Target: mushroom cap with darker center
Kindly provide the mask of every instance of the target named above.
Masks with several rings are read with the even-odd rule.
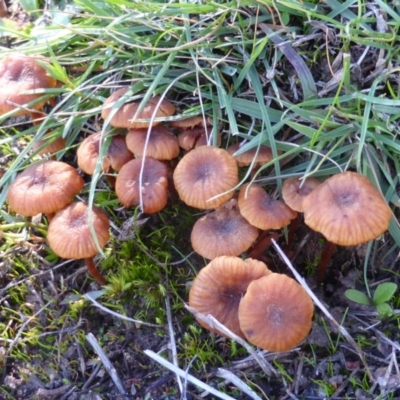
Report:
[[[106,154],[104,158],[102,167],[103,171],[108,172],[111,167],[115,171],[119,171],[127,162],[133,159],[133,155],[126,146],[125,136],[121,135],[116,135],[112,137]],[[77,162],[79,167],[86,173],[90,175],[94,173],[99,156],[101,136],[101,132],[92,134],[83,140],[77,151]]]
[[[248,285],[247,291],[241,300],[238,311],[238,316],[241,329],[249,342],[264,349],[271,351],[288,351],[303,341],[311,330],[314,306],[310,297],[303,287],[293,279],[281,274],[272,273],[267,276],[255,280]]]
[[[328,241],[339,245],[348,246],[357,245],[375,239],[388,229],[392,213],[383,196],[366,177],[355,172],[347,171],[330,177],[306,197],[303,202],[305,222],[309,227],[325,236]]]
[[[161,124],[151,128],[147,142],[147,149],[145,155],[144,151],[148,134],[148,129],[130,129],[126,137],[126,142],[128,149],[138,157],[148,156],[158,160],[171,160],[175,158],[179,155],[180,150],[177,137],[167,128]]]
[[[206,258],[211,259],[224,255],[229,256],[237,256],[250,248],[259,235],[258,229],[250,224],[245,218],[243,218],[235,205],[224,205],[199,219],[194,225],[191,234],[191,241],[193,249],[199,254]],[[235,202],[232,198],[228,203]]]
[[[92,224],[100,249],[105,246],[109,238],[109,220],[105,213],[98,208],[93,206],[91,210],[86,203],[80,202],[73,202],[58,212],[54,216],[49,225],[47,239],[52,250],[60,257],[70,259],[82,259],[92,257],[99,252],[92,234],[90,224]]]
[[[74,168],[64,162],[54,161],[44,161],[28,167],[21,173],[16,178],[10,186],[7,195],[7,200],[11,209],[20,214],[26,216],[33,216],[40,213],[51,214],[63,208],[82,190],[84,183],[83,179]]]
[[[57,85],[57,80],[49,76],[46,70],[38,64],[37,60],[46,61],[43,57],[39,57],[20,55],[6,55],[0,62],[0,87],[3,89],[0,97],[0,115],[7,113],[14,110],[20,106],[24,106],[44,95],[41,93],[23,94],[26,92],[41,89],[55,88]],[[30,108],[37,109],[41,109],[47,101],[47,98],[30,106]],[[29,112],[21,109],[15,115],[22,115]]]
[[[150,121],[138,121],[145,119],[150,119],[154,116],[155,118],[172,116],[175,112],[175,106],[168,100],[164,98],[158,107],[160,96],[154,96],[148,100],[141,112],[137,113],[138,112],[141,101],[129,101],[122,105],[112,116],[110,122],[111,125],[117,127],[131,129],[135,129],[148,128],[150,125]],[[122,98],[129,89],[130,88],[121,88],[110,95],[104,103],[101,115],[104,120],[108,118],[111,112],[114,112],[113,107],[115,102]],[[160,121],[153,121],[152,127],[160,123]]]
[[[288,207],[286,204],[281,201],[273,199],[259,184],[245,184],[241,189],[239,193],[238,204],[241,215],[251,224],[256,227],[263,230],[274,229],[279,229],[291,223],[289,222],[297,216],[297,212]]]
[[[251,259],[243,260],[237,257],[225,256],[221,256],[216,258],[200,271],[194,281],[189,294],[189,305],[202,314],[206,316],[210,314],[229,329],[240,337],[244,337],[239,325],[238,314],[239,302],[245,293],[250,282],[263,276],[270,274],[271,272],[264,263]],[[211,327],[203,321],[197,320],[200,324],[211,331],[221,334],[218,330]]]
[[[310,194],[313,190],[322,183],[316,178],[308,177],[303,182],[299,179],[295,178],[289,178],[284,181],[282,188],[282,195],[283,199],[288,206],[292,209],[299,212],[303,212],[303,202],[304,198]]]
[[[141,189],[143,202],[143,213],[155,213],[163,209],[167,203],[168,198],[167,194],[168,182],[168,167],[162,162],[146,156],[144,163],[144,167],[142,173],[142,185]],[[143,159],[133,159],[122,167],[117,176],[115,188],[117,196],[122,204],[126,207],[140,204],[140,176]]]
[[[173,176],[175,187],[181,200],[185,202],[187,205],[201,209],[212,209],[218,207],[233,197],[234,192],[233,190],[238,183],[238,170],[236,162],[225,150],[209,146],[203,146],[195,149],[186,154],[180,161],[175,169]]]

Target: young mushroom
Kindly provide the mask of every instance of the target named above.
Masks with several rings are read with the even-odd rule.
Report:
[[[252,281],[248,286],[247,290],[240,302],[238,310],[238,317],[241,329],[248,341],[257,346],[270,351],[282,352],[292,349],[303,341],[311,329],[314,306],[308,293],[293,279],[281,274],[272,273],[268,275]]]
[[[244,335],[239,325],[238,314],[239,303],[246,291],[249,284],[254,280],[270,274],[271,272],[264,263],[251,259],[243,260],[237,257],[227,256],[222,256],[214,259],[205,267],[201,270],[195,279],[189,293],[189,305],[205,316],[210,314],[234,333],[243,338]],[[200,324],[211,331],[223,335],[222,333],[200,320]]]
[[[224,255],[229,256],[237,256],[250,248],[259,235],[258,229],[251,225],[246,219],[241,216],[236,204],[236,200],[232,199],[216,210],[209,213],[197,220],[193,227],[191,234],[191,243],[194,250],[199,254],[206,258],[211,259]]]
[[[173,180],[180,199],[190,206],[201,209],[212,209],[218,207],[233,197],[234,192],[233,190],[238,183],[238,169],[235,161],[225,150],[209,146],[203,146],[195,149],[186,154],[180,161],[175,169],[173,176]]]
[[[91,275],[101,284],[105,284],[106,281],[94,264],[93,260],[93,256],[98,253],[98,247],[92,233],[91,226],[96,237],[98,245],[102,249],[108,241],[109,237],[109,219],[99,208],[94,207],[90,210],[87,204],[82,202],[73,202],[58,212],[49,224],[47,239],[52,250],[60,257],[68,259],[85,259],[86,264]]]
[[[346,171],[335,175],[329,178],[310,193],[303,201],[305,223],[313,230],[321,233],[329,243],[317,271],[317,280],[321,281],[324,275],[334,248],[334,244],[345,246],[352,246],[364,243],[377,238],[387,230],[392,216],[391,210],[382,195],[366,177],[355,172]]]
[[[46,214],[50,220],[54,213],[69,204],[76,195],[82,190],[84,183],[83,179],[73,167],[63,162],[48,160],[30,166],[17,176],[10,186],[7,195],[7,200],[11,209],[20,214],[26,216],[33,216],[42,213]]]

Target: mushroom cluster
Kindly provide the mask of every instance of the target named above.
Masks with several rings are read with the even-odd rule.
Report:
[[[211,261],[208,265],[201,270],[195,279],[189,293],[189,305],[203,315],[211,315],[239,337],[246,338],[250,343],[270,351],[287,351],[301,343],[307,336],[311,328],[314,307],[311,298],[303,288],[294,280],[285,275],[271,272],[264,263],[251,259],[243,260],[237,257],[221,256]],[[213,332],[224,335],[222,332],[199,319],[199,323]]]

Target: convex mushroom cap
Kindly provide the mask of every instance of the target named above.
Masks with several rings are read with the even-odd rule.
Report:
[[[24,94],[26,92],[40,89],[55,88],[57,85],[57,80],[49,76],[46,70],[37,63],[37,60],[44,62],[45,58],[21,55],[6,55],[0,62],[0,85],[2,92],[0,98],[0,116],[16,109],[20,106],[24,106],[44,95],[38,91],[38,93]],[[48,100],[43,100],[28,107],[35,109],[41,109]],[[22,115],[30,112],[21,108],[15,115]]]
[[[295,178],[289,178],[284,181],[282,188],[282,197],[285,202],[291,209],[299,212],[303,212],[303,204],[304,198],[310,194],[313,190],[322,183],[316,178],[308,177],[303,182],[299,179]]]
[[[28,167],[21,173],[16,178],[10,186],[7,195],[7,200],[11,209],[20,214],[26,216],[33,216],[40,213],[51,214],[63,208],[82,190],[84,183],[83,179],[74,168],[63,162],[55,161],[44,161]]]
[[[160,96],[155,96],[150,99],[144,107],[141,112],[138,112],[141,101],[129,101],[124,104],[114,113],[113,108],[114,104],[123,97],[130,88],[121,88],[109,96],[105,102],[103,108],[101,115],[104,120],[106,120],[112,111],[114,114],[109,122],[112,126],[121,128],[134,129],[148,128],[150,125],[150,121],[141,121],[143,120],[150,119],[154,116],[156,118],[168,117],[175,113],[175,106],[168,100],[164,98],[158,108],[157,106],[160,100]],[[160,123],[160,121],[153,121],[152,127]]]
[[[273,273],[253,281],[249,284],[247,290],[239,304],[238,315],[241,329],[248,341],[257,346],[267,350],[280,352],[289,350],[301,343],[306,337],[311,329],[314,306],[310,297],[301,285],[291,278],[281,274]]]
[[[206,258],[211,259],[224,255],[229,256],[237,256],[250,248],[259,235],[258,229],[250,224],[246,219],[242,217],[236,205],[236,200],[232,199],[216,210],[209,213],[197,220],[193,227],[191,234],[191,243],[194,250],[199,254]]]
[[[241,215],[254,226],[262,230],[279,229],[289,224],[291,220],[297,216],[297,212],[288,207],[283,201],[273,199],[259,184],[243,185],[239,193],[238,204]]]
[[[93,206],[91,210],[86,203],[80,202],[73,202],[63,209],[56,213],[49,225],[47,239],[52,250],[60,257],[68,259],[83,259],[92,257],[99,252],[92,234],[90,225],[92,224],[100,249],[105,246],[109,238],[109,220],[105,213],[98,208]]]
[[[189,305],[202,314],[206,316],[210,314],[234,333],[243,338],[244,336],[239,326],[238,313],[239,302],[245,293],[250,282],[263,276],[271,274],[271,272],[264,263],[251,259],[243,260],[237,257],[222,256],[216,258],[200,271],[194,281],[189,294]],[[203,326],[213,332],[223,334],[199,319],[198,322]]]
[[[142,168],[143,159],[133,159],[122,167],[117,176],[115,188],[117,196],[122,204],[126,207],[140,204],[140,190],[142,194],[143,206],[143,213],[155,213],[160,211],[166,206],[168,198],[167,190],[168,186],[168,167],[162,162],[149,157],[144,158],[144,165],[143,172]],[[140,176],[142,171],[142,185],[140,187]]]
[[[350,246],[360,244],[374,239],[384,233],[388,228],[392,213],[388,205],[382,195],[366,177],[355,172],[346,171],[332,176],[311,192],[303,201],[305,223],[312,229],[324,235],[329,242],[344,246]]]
[[[233,189],[238,183],[238,169],[235,160],[228,154],[226,150],[208,146],[203,146],[195,149],[186,154],[180,161],[175,169],[173,176],[175,187],[181,200],[185,202],[187,205],[201,209],[212,209],[218,207],[233,197],[234,192]]]
[[[133,155],[126,146],[125,136],[121,135],[116,135],[111,137],[111,141],[106,154],[103,160],[102,168],[104,172],[107,172],[111,169],[118,172],[126,163],[133,159]],[[77,151],[77,162],[79,167],[86,173],[93,176],[99,156],[100,149],[101,131],[90,135],[82,141]]]
[[[272,151],[268,146],[262,145],[258,148],[256,147],[236,155],[235,155],[240,149],[240,144],[238,143],[230,146],[227,148],[228,153],[232,155],[238,164],[239,167],[250,166],[254,161],[254,168],[259,167],[273,160],[273,156]]]

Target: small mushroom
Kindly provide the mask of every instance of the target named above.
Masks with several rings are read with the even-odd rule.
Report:
[[[37,59],[43,62],[45,58],[13,54],[5,56],[0,62],[0,86],[2,89],[2,93],[0,97],[0,115],[19,109],[13,116],[28,114],[35,115],[25,108],[28,104],[43,96],[43,94],[39,89],[55,88],[57,85],[57,80],[49,76],[46,70],[37,63]],[[29,106],[30,109],[41,110],[44,104],[49,100],[45,99]],[[29,94],[23,94],[28,91],[32,93]]]
[[[195,149],[186,154],[180,161],[175,169],[173,176],[173,180],[180,199],[190,206],[202,209],[212,209],[218,207],[233,197],[234,192],[233,190],[238,183],[238,169],[235,161],[225,150],[209,146],[203,146]]]
[[[141,121],[151,119],[153,115],[157,118],[167,117],[173,115],[175,112],[175,107],[168,99],[163,99],[159,107],[157,107],[160,99],[160,96],[155,96],[149,99],[149,100],[140,113],[138,113],[140,101],[129,101],[122,105],[113,115],[110,121],[110,124],[115,127],[134,129],[148,128],[150,125],[150,121]],[[108,118],[111,112],[114,112],[113,107],[115,103],[125,95],[129,88],[121,88],[109,96],[104,104],[101,115],[104,120]],[[154,126],[160,123],[160,121],[154,121],[152,125]]]
[[[10,186],[7,195],[7,200],[11,209],[20,214],[26,216],[33,216],[40,213],[44,213],[51,217],[53,213],[63,208],[72,201],[73,197],[77,195],[82,190],[84,183],[83,179],[73,167],[63,162],[48,160],[29,166],[21,173],[16,178]]]
[[[315,178],[310,177],[302,181],[296,178],[289,178],[284,181],[282,188],[282,195],[283,199],[288,206],[292,209],[299,212],[303,212],[303,202],[304,198],[310,194],[313,190],[321,184],[319,180]]]
[[[151,128],[148,140],[147,139],[148,133],[148,129],[130,129],[126,137],[126,142],[128,149],[138,157],[148,156],[158,160],[172,160],[178,156],[180,150],[177,137],[167,128],[162,125],[158,125]],[[147,150],[145,154],[144,152],[146,142],[147,141]]]
[[[262,230],[279,229],[287,225],[297,216],[297,212],[294,211],[281,201],[273,199],[259,184],[245,184],[240,190],[238,200],[239,209],[242,216],[254,226]]]
[[[311,329],[314,306],[310,297],[300,284],[291,278],[281,274],[272,273],[268,275],[252,281],[248,286],[247,290],[240,302],[238,310],[238,316],[241,329],[248,341],[257,346],[270,351],[280,352],[290,350],[302,342],[306,337]]]
[[[263,276],[271,274],[271,272],[264,263],[251,259],[243,260],[237,257],[226,256],[222,256],[214,259],[205,267],[201,270],[195,279],[189,293],[189,305],[205,316],[210,314],[234,333],[243,338],[244,336],[239,324],[238,315],[238,309],[239,303],[245,293],[250,282]],[[199,319],[200,324],[211,331],[224,335],[217,330]]]
[[[168,167],[162,162],[146,156],[144,163],[143,172],[142,169],[142,159],[136,159],[132,160],[123,166],[117,175],[116,186],[115,188],[117,196],[122,204],[126,207],[140,204],[140,190],[142,194],[143,204],[143,212],[151,214],[161,211],[167,205],[168,196],[167,192],[168,184]],[[140,187],[140,174],[142,172],[142,184]]]
[[[193,249],[199,254],[206,258],[211,259],[224,255],[229,256],[237,256],[250,248],[259,235],[258,229],[251,225],[246,219],[242,217],[236,206],[236,200],[232,199],[219,208],[197,220],[193,227],[191,234],[191,241]]]
[[[49,224],[47,238],[51,249],[60,257],[68,259],[85,259],[89,272],[101,285],[107,282],[95,266],[93,260],[93,256],[98,253],[98,248],[92,234],[91,225],[96,236],[99,247],[103,248],[109,240],[109,219],[99,208],[94,207],[90,210],[87,204],[82,202],[73,202],[58,212]]]
[[[259,148],[255,147],[247,151],[241,153],[237,155],[235,155],[240,149],[240,144],[239,143],[231,145],[227,149],[228,153],[232,155],[238,164],[239,167],[243,167],[251,165],[254,160],[254,168],[256,169],[269,162],[273,160],[272,150],[268,147],[262,144]]]
[[[35,140],[35,141],[32,147],[32,151],[37,153],[37,154],[42,156],[45,155],[51,155],[53,160],[57,159],[54,154],[64,149],[66,145],[66,139],[59,137],[54,137],[51,132],[44,134],[41,140]]]

